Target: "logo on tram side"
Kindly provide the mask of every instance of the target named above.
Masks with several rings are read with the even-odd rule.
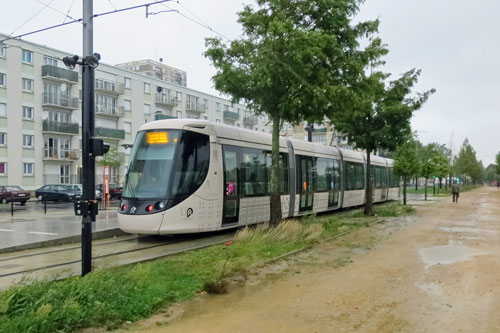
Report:
[[[192,208],[188,208],[187,211],[187,217],[189,218],[193,213],[194,212]]]

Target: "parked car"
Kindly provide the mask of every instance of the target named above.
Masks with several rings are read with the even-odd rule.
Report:
[[[61,184],[50,184],[41,187],[35,191],[35,195],[39,200],[52,201],[69,201],[80,200],[82,195],[80,191],[74,190],[72,186]]]
[[[72,187],[73,190],[78,191],[83,195],[83,185],[81,184],[68,184],[66,185]],[[96,189],[95,192],[95,197],[97,200],[101,200],[102,196],[102,194],[100,190]]]
[[[24,189],[19,186],[0,186],[0,202],[4,204],[8,203],[12,201],[15,202],[20,202],[22,206],[23,205],[30,199],[31,195],[30,191],[25,191]]]
[[[122,188],[120,185],[116,184],[111,184],[110,183],[109,188],[110,199],[116,198],[121,199],[122,192]],[[97,190],[101,191],[101,193],[105,193],[104,192],[103,184],[99,184],[95,186]]]

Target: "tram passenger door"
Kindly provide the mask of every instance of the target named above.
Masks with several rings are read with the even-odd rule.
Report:
[[[227,146],[223,146],[223,151],[224,159],[223,163],[224,171],[224,190],[223,213],[222,226],[235,223],[238,223],[239,209],[239,195],[240,191],[238,165],[238,149],[235,147]]]
[[[328,190],[329,194],[328,201],[328,208],[338,208],[339,204],[339,200],[340,180],[340,164],[338,160],[328,160],[328,176],[329,186]]]
[[[299,212],[303,212],[312,211],[313,207],[314,194],[313,187],[313,158],[308,156],[299,156],[299,161],[298,165],[300,166],[299,179],[299,189],[300,197]]]

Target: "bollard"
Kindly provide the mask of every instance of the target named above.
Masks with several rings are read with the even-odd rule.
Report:
[[[15,215],[14,214],[14,203],[13,196],[11,196],[11,216]]]
[[[47,204],[46,200],[46,199],[47,198],[43,197],[42,198],[44,205],[44,214],[46,214],[46,209],[47,211],[46,202]]]

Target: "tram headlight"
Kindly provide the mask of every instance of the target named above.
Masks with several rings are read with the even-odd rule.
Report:
[[[158,205],[159,209],[164,209],[166,205],[165,204],[164,202],[160,202]]]
[[[153,209],[153,205],[149,205],[146,207],[146,211],[148,212],[151,212]]]

